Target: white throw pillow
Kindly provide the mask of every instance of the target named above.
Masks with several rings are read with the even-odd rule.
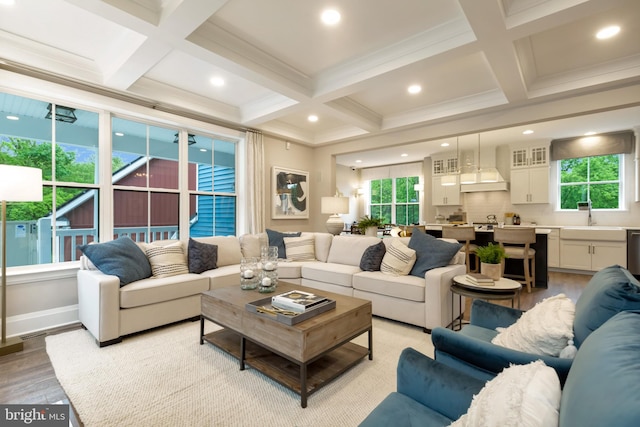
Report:
[[[164,246],[158,246],[151,244],[144,244],[144,250],[145,254],[149,260],[154,278],[159,278],[168,277],[181,274],[188,274],[189,272],[181,241]]]
[[[389,245],[388,245],[379,270],[383,273],[396,276],[404,276],[410,273],[416,261],[416,251],[399,241],[395,240]]]
[[[466,414],[450,425],[454,427],[550,427],[557,426],[559,421],[559,409],[561,397],[561,391],[559,379],[555,370],[547,366],[541,360],[525,365],[512,365],[504,370],[493,379],[488,382],[474,398]]]
[[[286,251],[287,259],[294,261],[311,261],[315,260],[315,245],[314,236],[303,236],[299,237],[283,237]]]
[[[562,293],[545,299],[536,304],[533,308],[526,312],[513,324],[507,328],[499,328],[499,334],[492,339],[491,343],[512,349],[534,354],[547,355],[557,357],[573,338],[573,325],[575,314],[575,304]]]

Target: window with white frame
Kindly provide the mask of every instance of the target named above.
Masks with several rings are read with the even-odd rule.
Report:
[[[609,155],[574,158],[559,160],[559,205],[561,210],[578,210],[578,202],[584,202],[591,201],[592,209],[620,209],[622,196],[622,188],[621,181],[623,162],[623,154],[609,154]]]
[[[369,185],[370,189],[369,210],[370,216],[382,218],[384,223],[389,224],[409,225],[410,224],[419,223],[420,206],[419,191],[416,191],[415,185],[419,183],[419,176],[411,176],[409,177],[402,177],[371,180]]]

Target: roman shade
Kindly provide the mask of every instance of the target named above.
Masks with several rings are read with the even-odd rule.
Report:
[[[551,140],[550,153],[550,160],[558,160],[615,154],[628,154],[632,153],[635,137],[633,131],[628,130],[601,134],[592,136],[576,137]]]

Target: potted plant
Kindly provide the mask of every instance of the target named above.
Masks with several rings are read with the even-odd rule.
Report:
[[[382,218],[371,217],[367,215],[361,217],[357,225],[360,230],[366,235],[371,236],[377,236],[377,232],[378,228],[382,226],[383,224]]]
[[[504,248],[497,244],[489,243],[487,246],[481,246],[477,248],[476,252],[481,264],[481,273],[495,280],[499,280],[502,272],[502,262],[507,256]]]

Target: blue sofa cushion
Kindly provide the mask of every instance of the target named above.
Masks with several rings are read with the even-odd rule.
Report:
[[[414,228],[408,244],[408,247],[416,251],[416,261],[410,273],[411,275],[424,278],[426,272],[434,268],[446,266],[461,248],[462,244],[456,243],[452,243],[442,240],[436,238],[419,230],[418,228]]]
[[[617,314],[588,336],[580,348],[574,360],[562,393],[560,412],[560,426],[605,426],[628,427],[640,425],[640,406],[639,402],[640,388],[640,311],[630,311]]]
[[[128,237],[124,236],[112,241],[102,243],[81,245],[77,248],[104,274],[117,276],[120,280],[120,287],[132,282],[150,277],[153,273],[148,259],[140,247]]]
[[[278,249],[278,259],[286,259],[286,250],[284,241],[284,237],[300,237],[302,232],[291,232],[285,233],[269,229],[266,229],[267,237],[268,235],[269,246],[276,246]]]
[[[397,392],[392,392],[367,416],[359,426],[364,427],[414,426],[426,427],[447,426],[451,424],[452,420],[430,408],[421,404],[407,396]]]
[[[593,276],[577,301],[574,322],[574,343],[578,348],[590,334],[618,312],[632,310],[640,310],[640,284],[627,270],[622,267],[616,265],[602,269]]]

